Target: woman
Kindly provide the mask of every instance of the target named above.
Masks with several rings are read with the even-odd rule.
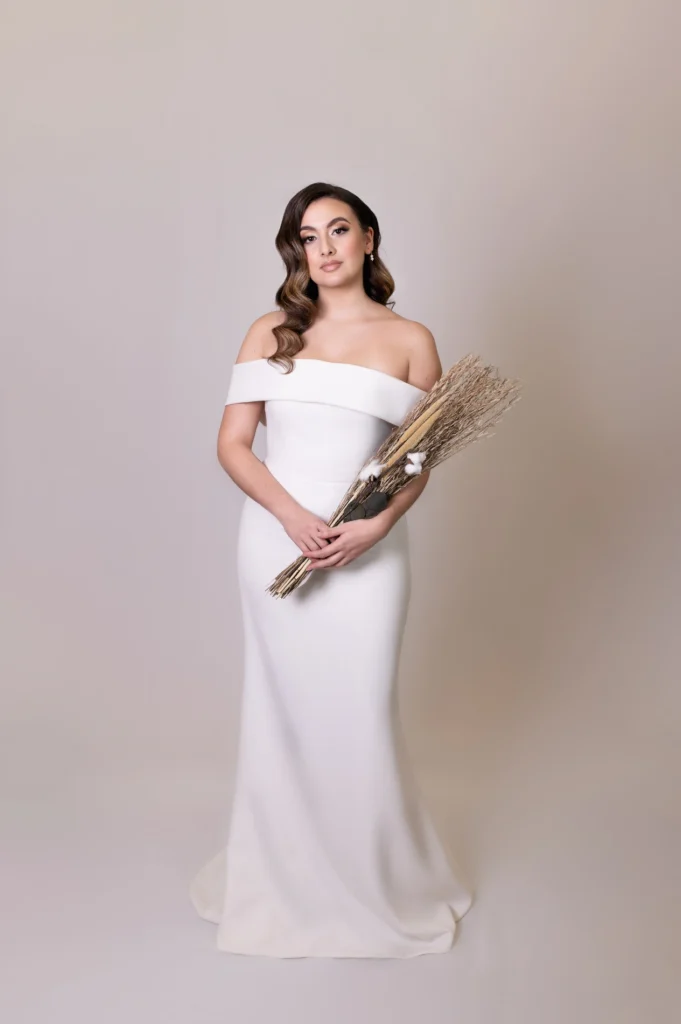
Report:
[[[288,203],[276,241],[288,274],[276,297],[280,310],[258,318],[248,331],[234,364],[218,441],[219,462],[246,495],[237,540],[237,571],[243,611],[245,672],[234,799],[227,845],[192,881],[191,896],[199,915],[218,924],[217,947],[225,951],[281,957],[409,957],[451,949],[457,921],[471,905],[471,896],[456,879],[412,775],[398,713],[396,690],[398,663],[411,586],[408,533],[404,514],[427,485],[428,471],[414,478],[376,517],[329,527],[325,524],[367,458],[443,372],[431,332],[421,325],[398,316],[387,305],[395,284],[378,253],[380,233],[376,216],[357,196],[339,187],[317,182],[300,191]],[[310,574],[287,598],[276,599],[266,591],[273,578],[302,552],[311,559]],[[263,463],[250,450],[259,421],[267,427],[267,454]]]

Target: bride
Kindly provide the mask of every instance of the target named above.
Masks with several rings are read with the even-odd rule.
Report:
[[[397,675],[411,588],[411,570],[406,512],[427,485],[428,471],[414,477],[378,515],[329,528],[326,523],[365,461],[443,372],[434,339],[427,327],[394,313],[390,299],[395,283],[379,255],[380,233],[376,215],[359,197],[341,187],[318,182],[301,190],[288,202],[276,240],[287,274],[276,296],[278,309],[260,317],[249,327],[233,365],[218,440],[218,461],[245,495],[237,537],[237,576],[243,620],[244,675],[234,794],[226,844],[193,877],[190,896],[199,915],[218,926],[216,941],[220,951],[277,957],[411,957],[450,950],[458,922],[473,902],[430,817],[411,768],[398,710]],[[301,553],[312,560],[306,580],[286,598],[276,599],[266,591],[273,578]],[[266,458],[261,462],[251,450],[259,422],[266,428]]]

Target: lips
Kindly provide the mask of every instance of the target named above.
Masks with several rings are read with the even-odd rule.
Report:
[[[321,269],[328,271],[334,270],[341,265],[341,261],[330,261],[330,262],[323,264]]]

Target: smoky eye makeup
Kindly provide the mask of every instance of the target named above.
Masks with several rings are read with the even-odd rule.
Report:
[[[331,233],[333,234],[337,232],[344,233],[349,230],[349,225],[342,224],[337,226],[333,228]],[[308,240],[315,237],[314,235],[301,235],[300,239],[303,244]]]

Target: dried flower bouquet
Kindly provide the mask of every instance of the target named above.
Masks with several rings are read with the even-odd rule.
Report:
[[[385,508],[392,496],[424,470],[430,470],[453,454],[477,440],[492,433],[492,428],[506,410],[521,397],[519,380],[501,378],[496,367],[483,365],[479,356],[469,354],[453,365],[415,405],[401,424],[394,429],[361,469],[328,522],[330,527],[349,520],[375,516]],[[279,573],[266,590],[275,597],[285,597],[309,577],[307,566],[311,560],[302,554]]]

